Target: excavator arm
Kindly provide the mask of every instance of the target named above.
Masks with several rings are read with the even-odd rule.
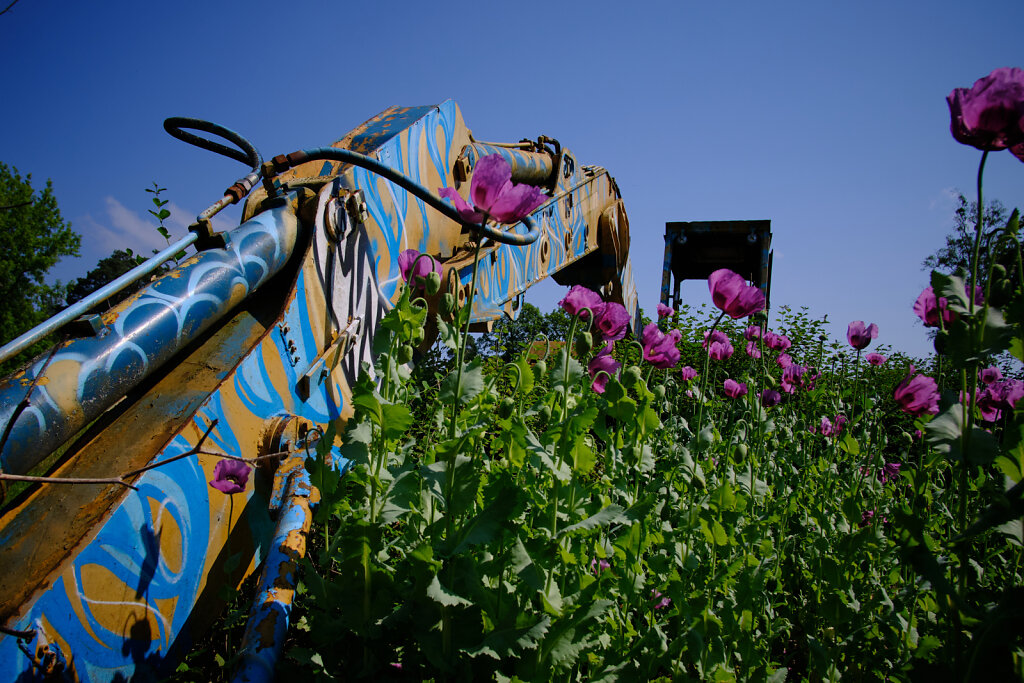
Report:
[[[0,383],[0,467],[4,473],[81,480],[77,484],[38,483],[4,504],[0,527],[0,680],[49,675],[61,680],[95,681],[160,675],[188,651],[223,607],[223,592],[263,566],[261,591],[250,623],[241,679],[266,680],[283,639],[311,506],[317,502],[302,463],[332,423],[337,429],[351,413],[350,390],[363,363],[373,363],[373,332],[400,294],[399,253],[412,248],[439,260],[445,290],[464,301],[479,245],[480,265],[471,321],[480,330],[501,316],[516,316],[517,301],[533,284],[550,275],[563,284],[584,284],[625,305],[635,322],[639,314],[628,255],[628,221],[616,183],[603,168],[582,165],[554,140],[498,145],[474,141],[454,101],[435,106],[387,109],[329,147],[275,158],[228,190],[221,205],[240,198],[262,179],[245,203],[242,225],[224,234],[212,233],[208,219],[193,226],[198,252],[115,307],[65,328],[61,343]],[[514,181],[541,185],[551,197],[521,224],[483,236],[418,190],[454,187],[465,197],[478,159],[497,152],[510,162]],[[226,495],[208,485],[223,458],[258,458],[253,482],[244,493]]]

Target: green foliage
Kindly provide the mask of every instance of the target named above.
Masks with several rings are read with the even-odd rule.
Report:
[[[60,284],[48,285],[43,281],[46,275],[61,257],[79,255],[80,238],[62,218],[49,181],[41,192],[32,188],[30,174],[23,178],[16,169],[0,162],[0,343],[6,343],[46,319],[63,297],[64,289]],[[0,366],[0,373],[9,372],[48,346],[51,340],[43,340],[13,359]]]

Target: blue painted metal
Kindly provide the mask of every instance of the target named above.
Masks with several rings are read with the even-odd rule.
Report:
[[[49,358],[40,358],[23,371],[0,383],[0,425],[15,420],[0,456],[0,470],[23,475],[51,451],[87,424],[197,337],[279,271],[290,258],[300,230],[291,207],[286,205],[265,213],[232,231],[229,249],[200,252],[101,317],[106,325],[98,336],[71,340]],[[19,405],[31,381],[38,383],[23,410]],[[76,306],[68,310],[83,311],[88,309]]]
[[[287,482],[277,524],[263,568],[259,588],[246,629],[240,654],[241,663],[233,679],[236,683],[267,682],[275,680],[276,665],[287,633],[298,577],[298,563],[305,555],[306,539],[311,523],[311,502],[312,486],[301,455],[282,465]]]
[[[138,280],[153,273],[165,263],[196,241],[198,237],[194,232],[177,241],[165,249],[106,285],[37,326],[4,345],[0,350],[0,363],[16,355],[33,344],[83,315],[91,309]]]
[[[265,432],[285,415],[323,427],[340,426],[351,412],[349,389],[362,362],[373,361],[371,340],[379,322],[401,291],[397,255],[410,247],[434,256],[463,284],[468,283],[467,237],[460,222],[378,173],[337,160],[307,162],[278,176],[281,181],[327,174],[316,198],[270,207],[256,191],[246,205],[246,222],[232,234],[228,250],[207,250],[104,315],[103,337],[77,340],[56,351],[45,374],[39,358],[25,372],[0,382],[0,427],[14,414],[28,386],[38,377],[31,406],[21,411],[0,459],[6,472],[28,467],[134,385],[138,389],[110,410],[70,451],[55,475],[119,476],[120,450],[133,450],[134,467],[193,454],[136,476],[134,491],[111,486],[59,491],[44,485],[31,489],[0,517],[0,623],[15,629],[37,628],[65,655],[68,669],[81,682],[162,675],[201,637],[204,612],[214,610],[219,586],[236,585],[274,550],[269,473],[258,469],[250,489],[230,497],[207,486],[220,454],[247,458],[261,452]],[[630,264],[624,253],[605,259],[608,212],[621,200],[616,185],[603,169],[563,163],[569,153],[562,149],[551,200],[530,217],[539,236],[534,244],[486,246],[472,319],[481,322],[512,312],[511,301],[538,279],[552,274],[619,282],[616,295],[636,311]],[[362,125],[337,144],[365,154],[424,188],[469,187],[454,178],[452,168],[472,141],[457,106],[449,101],[435,107],[393,108]],[[15,680],[31,667],[12,636],[0,636],[0,680]],[[323,360],[346,330],[360,330],[342,359]],[[365,218],[350,210],[351,199],[365,206]],[[227,568],[232,557],[242,559],[236,571]]]

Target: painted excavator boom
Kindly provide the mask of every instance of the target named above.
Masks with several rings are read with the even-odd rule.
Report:
[[[198,252],[107,312],[87,317],[61,343],[0,383],[0,467],[4,473],[102,481],[69,485],[39,483],[4,504],[0,528],[0,680],[145,680],[163,675],[188,650],[222,608],[223,586],[233,588],[262,565],[264,581],[251,621],[240,680],[267,679],[287,625],[297,559],[304,551],[304,533],[316,495],[302,469],[303,457],[332,422],[337,426],[351,414],[349,389],[363,362],[372,362],[372,338],[379,321],[399,295],[398,253],[409,248],[434,256],[443,266],[442,286],[463,301],[469,288],[476,242],[484,238],[471,322],[481,329],[502,315],[514,316],[523,292],[549,274],[564,284],[584,284],[625,305],[636,322],[638,311],[628,254],[628,223],[617,185],[603,168],[579,165],[570,151],[550,139],[504,146],[474,141],[454,101],[435,106],[387,109],[329,147],[276,158],[228,190],[221,205],[240,199],[262,178],[246,202],[242,224],[226,234],[210,233],[208,220],[193,225]],[[458,221],[455,212],[409,187],[456,187],[465,197],[476,161],[497,152],[511,163],[514,181],[541,185],[551,197],[521,224],[486,239]],[[223,457],[262,457],[247,492],[228,496],[207,485]]]

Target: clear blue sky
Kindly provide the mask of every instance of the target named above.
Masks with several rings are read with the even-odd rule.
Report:
[[[370,2],[179,2],[20,0],[0,21],[4,97],[0,112],[0,159],[41,182],[51,177],[63,214],[83,236],[82,258],[62,262],[53,272],[63,281],[79,276],[117,247],[145,252],[162,244],[146,212],[152,180],[166,187],[178,232],[240,175],[241,165],[178,142],[162,132],[161,121],[172,114],[210,119],[248,136],[266,156],[329,143],[388,106],[431,104],[453,97],[479,139],[512,140],[544,134],[557,138],[584,163],[604,166],[617,178],[631,219],[633,264],[642,306],[651,312],[658,299],[665,222],[684,220],[771,219],[774,237],[773,303],[809,307],[813,316],[827,315],[841,338],[850,319],[876,322],[880,341],[919,356],[930,351],[925,332],[910,308],[928,280],[919,263],[941,244],[952,223],[954,189],[972,196],[979,153],[951,139],[945,95],[1002,66],[1024,66],[1019,27],[1024,26],[1022,0],[801,2]],[[989,160],[985,195],[1024,208],[1024,165],[1003,151]],[[527,299],[549,310],[561,294],[551,285]],[[708,300],[704,283],[690,283],[682,291],[696,303]]]

